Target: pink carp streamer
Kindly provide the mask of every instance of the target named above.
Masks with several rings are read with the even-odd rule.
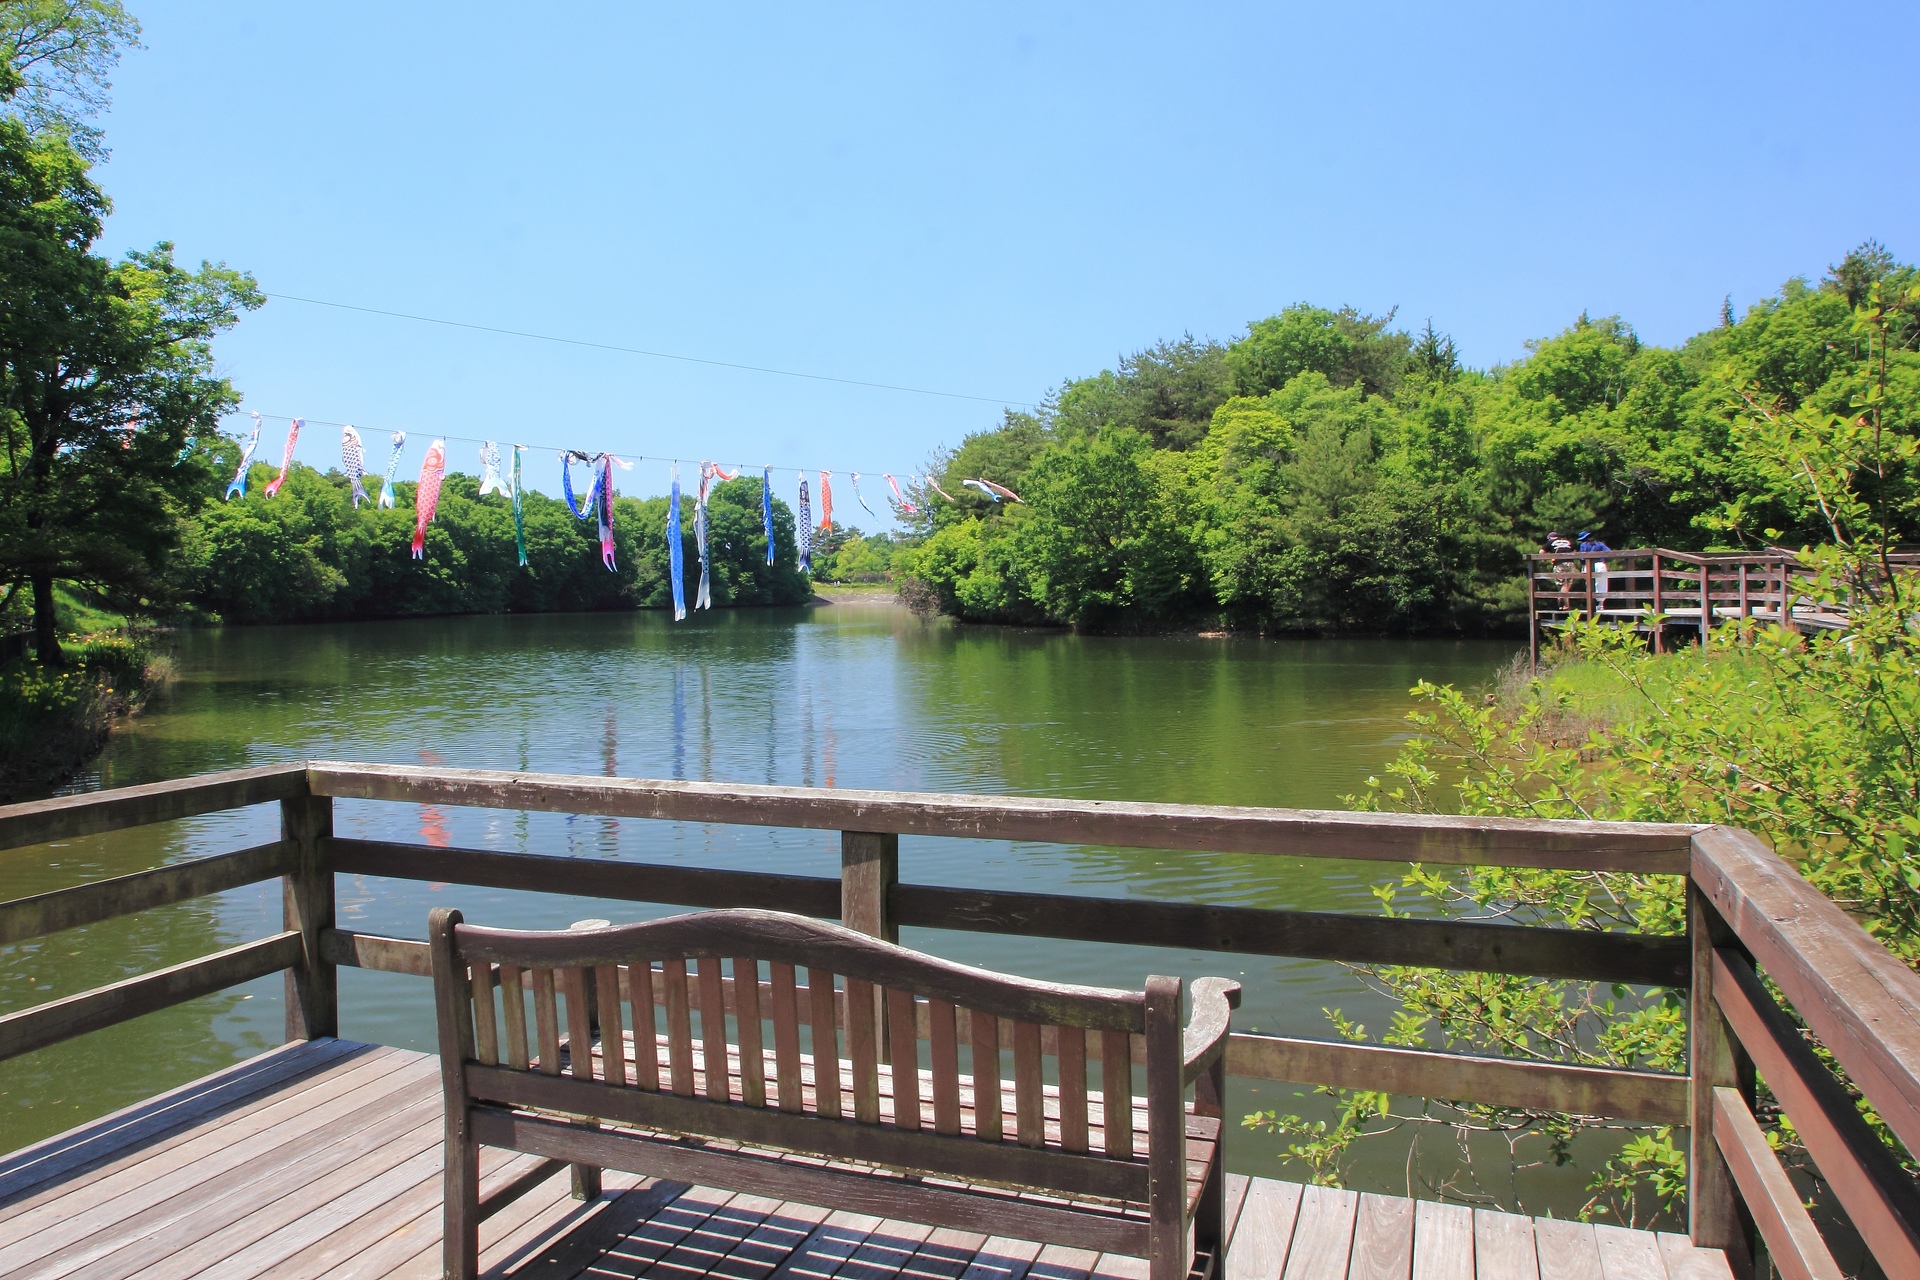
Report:
[[[948,493],[937,484],[933,477],[929,475],[924,478],[928,486],[945,499],[950,502],[956,501],[951,494]]]
[[[276,496],[287,476],[295,449],[298,436],[303,425],[303,418],[294,418],[291,423],[284,449],[280,472],[266,487],[265,494],[269,499]]]
[[[998,503],[1003,497],[1018,503],[1024,503],[1022,499],[1010,489],[994,482],[978,478],[963,480],[963,485],[976,489]]]
[[[434,517],[445,469],[445,456],[444,441],[436,439],[428,448],[419,476],[416,494],[416,531],[411,545],[412,559],[424,559],[424,541],[427,527]]]
[[[822,515],[818,527],[824,531],[830,530],[832,519],[832,499],[830,481],[832,472],[822,470],[819,474],[820,484],[820,499]]]
[[[893,475],[889,473],[884,476],[894,494],[896,501],[904,512],[908,514],[914,514],[917,510],[914,504],[906,499]]]

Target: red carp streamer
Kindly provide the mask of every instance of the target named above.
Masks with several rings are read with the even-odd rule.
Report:
[[[820,530],[829,530],[832,518],[832,498],[830,486],[831,472],[823,471],[819,473],[820,483],[820,500],[822,516],[819,525]]]
[[[291,423],[284,449],[280,472],[276,478],[267,485],[265,493],[268,498],[276,496],[287,476],[298,436],[304,420],[296,417]]]
[[[885,474],[885,478],[891,487],[896,499],[903,511],[909,514],[916,513],[917,507],[905,498],[897,482],[892,474]]]
[[[411,546],[412,558],[424,559],[424,540],[427,527],[434,517],[445,468],[445,456],[444,441],[436,439],[427,451],[419,476],[416,494],[416,530]]]

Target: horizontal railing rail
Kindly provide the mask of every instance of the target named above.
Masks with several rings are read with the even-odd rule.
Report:
[[[475,770],[314,762],[309,773],[315,796],[740,825],[1209,852],[1686,875],[1693,825],[1656,823],[1564,821],[1257,808],[742,785]]]
[[[1692,1215],[1695,1240],[1739,1251],[1745,1243],[1735,1204],[1743,1205],[1783,1275],[1839,1276],[1841,1271],[1755,1118],[1754,1078],[1764,1081],[1837,1202],[1887,1276],[1920,1275],[1920,1186],[1864,1118],[1846,1084],[1850,1082],[1908,1151],[1920,1151],[1920,979],[1754,834],[1717,826],[1695,836],[1690,891],[1694,900]],[[1846,1083],[1815,1054],[1808,1036],[1832,1055]]]
[[[1906,1148],[1920,1151],[1920,979],[1750,832],[1683,824],[1572,823],[744,786],[319,762],[277,766],[0,808],[0,850],[278,801],[283,835],[279,841],[0,904],[0,946],[279,878],[286,906],[280,933],[0,1017],[0,1060],[273,973],[285,973],[289,1039],[335,1034],[338,967],[425,975],[425,942],[336,928],[335,874],[418,879],[660,905],[777,907],[832,919],[888,939],[910,926],[1380,965],[1408,965],[1687,990],[1691,1002],[1689,1076],[1236,1032],[1227,1045],[1227,1070],[1239,1076],[1689,1127],[1690,1227],[1695,1243],[1727,1249],[1737,1269],[1752,1264],[1750,1227],[1790,1274],[1829,1275],[1833,1260],[1755,1118],[1754,1077],[1764,1080],[1837,1200],[1887,1274],[1920,1274],[1920,1188],[1856,1106],[1856,1091]],[[1603,933],[1504,922],[1405,918],[903,884],[897,863],[901,835],[1686,876],[1688,934],[1684,938]],[[839,831],[840,876],[803,876],[334,837],[334,798]]]

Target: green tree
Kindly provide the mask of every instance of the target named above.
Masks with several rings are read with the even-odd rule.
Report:
[[[1412,341],[1406,333],[1389,329],[1395,312],[1375,317],[1346,306],[1335,312],[1300,302],[1271,317],[1250,323],[1246,336],[1231,346],[1225,355],[1235,394],[1254,397],[1279,389],[1303,372],[1318,372],[1337,387],[1358,386],[1367,394],[1392,395],[1405,375]]]
[[[99,132],[89,121],[108,104],[109,75],[125,48],[136,47],[141,27],[117,0],[9,0],[0,7],[0,100],[0,113],[20,119],[32,132],[65,136],[87,159],[99,159],[103,153]]]
[[[0,477],[0,578],[31,585],[37,651],[43,662],[60,662],[52,582],[64,578],[99,587],[132,606],[154,589],[183,515],[212,485],[206,450],[193,442],[214,436],[218,418],[238,400],[228,381],[215,374],[209,340],[262,300],[251,277],[213,264],[192,272],[177,265],[170,244],[112,262],[91,252],[109,205],[80,154],[58,134],[32,135],[19,120],[0,118],[0,413],[6,440],[5,472]]]

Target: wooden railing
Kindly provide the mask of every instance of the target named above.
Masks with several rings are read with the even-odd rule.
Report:
[[[1682,1076],[1244,1033],[1232,1035],[1226,1059],[1232,1075],[1689,1127],[1690,1227],[1696,1243],[1726,1249],[1738,1273],[1752,1269],[1754,1232],[1787,1275],[1838,1276],[1830,1254],[1753,1117],[1756,1072],[1785,1111],[1835,1196],[1888,1275],[1920,1275],[1920,1191],[1807,1041],[1813,1035],[1903,1144],[1920,1151],[1920,981],[1750,833],[1721,827],[1443,817],[742,786],[316,762],[232,773],[0,808],[0,850],[268,802],[281,804],[280,842],[0,904],[0,946],[272,878],[284,881],[284,929],[262,940],[0,1017],[0,1060],[275,972],[285,972],[288,1039],[336,1034],[340,965],[426,975],[426,943],[337,928],[332,876],[353,873],[657,904],[773,907],[833,919],[885,939],[910,926],[1376,964],[1415,965],[1688,990],[1691,1010],[1691,1075]],[[1687,877],[1688,935],[1651,937],[1539,927],[980,890],[900,881],[900,835],[998,839],[1234,853],[1665,874]],[[835,878],[717,870],[336,838],[331,820],[335,798],[838,831],[842,873]],[[1799,1021],[1773,999],[1761,973],[1783,994]]]

